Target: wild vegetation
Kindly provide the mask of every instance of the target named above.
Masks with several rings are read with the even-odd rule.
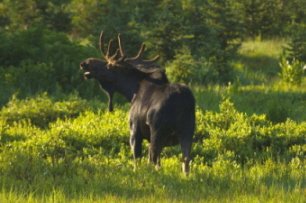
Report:
[[[0,197],[0,202],[193,202],[305,202],[306,178],[306,85],[305,74],[306,54],[306,9],[303,0],[275,0],[195,1],[173,1],[163,0],[158,2],[139,0],[134,1],[120,0],[116,1],[54,0],[45,1],[31,0],[18,1],[12,0],[1,0],[0,5]],[[96,82],[84,80],[78,64],[87,57],[101,57],[97,44],[99,32],[104,29],[108,37],[121,33],[127,52],[135,54],[143,40],[147,46],[147,59],[157,54],[162,55],[159,63],[171,81],[188,83],[196,99],[196,128],[192,153],[191,171],[188,177],[181,173],[180,163],[181,155],[180,147],[166,147],[162,154],[162,168],[157,171],[144,158],[135,172],[129,142],[128,110],[130,106],[122,96],[114,95],[115,112],[108,112],[107,99]],[[144,142],[143,153],[147,156],[149,143]]]

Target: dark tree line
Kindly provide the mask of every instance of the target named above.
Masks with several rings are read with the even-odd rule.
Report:
[[[113,36],[119,32],[123,34],[123,40],[128,41],[126,49],[131,53],[135,52],[141,41],[144,41],[149,48],[148,55],[160,54],[163,63],[176,60],[177,63],[180,55],[190,54],[190,60],[207,72],[214,71],[214,77],[209,77],[199,82],[209,82],[213,81],[226,82],[231,79],[231,69],[229,63],[235,55],[238,47],[243,39],[260,36],[262,38],[285,37],[292,39],[290,46],[290,56],[305,61],[305,57],[306,13],[306,7],[305,0],[208,0],[180,0],[176,1],[164,0],[156,0],[152,1],[142,0],[53,0],[46,1],[35,0],[0,0],[0,32],[3,39],[10,38],[18,33],[27,32],[34,29],[47,29],[54,33],[64,33],[74,40],[89,41],[89,44],[96,46],[96,37],[101,30],[105,30],[108,36]],[[5,59],[5,64],[13,65],[17,63],[6,58],[6,53],[1,53],[1,65]],[[213,64],[214,69],[210,70],[211,66],[206,64]],[[0,45],[0,50],[5,50],[2,45]],[[26,53],[25,58],[32,54]],[[17,52],[28,52],[25,50]]]

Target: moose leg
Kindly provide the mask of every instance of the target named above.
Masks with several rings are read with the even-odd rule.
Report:
[[[162,150],[162,148],[159,148],[159,149],[155,147],[150,146],[153,144],[150,144],[149,151],[149,160],[148,158],[149,163],[153,163],[156,167],[158,169],[159,169],[161,165],[160,160],[160,154]]]
[[[155,164],[153,165],[155,165],[157,169],[159,169],[161,164],[160,163],[160,154],[162,150],[163,144],[161,137],[162,138],[158,132],[151,128],[150,131],[151,136],[150,139],[150,145],[149,154],[150,162]]]
[[[190,170],[190,155],[192,143],[192,142],[193,141],[184,139],[182,140],[181,141],[182,157],[182,169],[185,174],[188,175]]]
[[[188,175],[190,171],[190,160],[191,160],[190,156],[192,145],[192,140],[193,130],[193,126],[192,128],[184,127],[186,128],[181,128],[178,132],[180,138],[180,142],[182,153],[182,171],[186,174],[184,175]]]
[[[109,92],[107,93],[108,95],[108,108],[109,112],[112,112],[113,110],[113,92]]]
[[[160,160],[160,154],[162,150],[163,149],[159,146],[155,146],[157,145],[152,146],[152,142],[150,148],[149,154],[150,152],[150,162],[154,164],[156,169],[158,169],[156,170],[160,169],[161,165]]]
[[[136,124],[131,124],[130,127],[131,134],[130,137],[130,144],[132,151],[135,163],[134,164],[134,171],[137,167],[137,159],[141,158],[142,148],[142,140],[141,136],[140,131],[137,126]]]

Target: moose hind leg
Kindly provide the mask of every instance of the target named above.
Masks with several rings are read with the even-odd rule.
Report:
[[[155,165],[157,169],[159,169],[161,164],[160,163],[160,154],[162,150],[162,148],[160,144],[154,143],[151,142],[150,144],[149,155],[150,153],[149,158],[150,160],[149,161]]]
[[[190,170],[190,159],[191,161],[190,155],[192,143],[192,141],[187,140],[183,140],[181,141],[182,157],[182,171],[187,175],[189,174]]]
[[[155,165],[157,169],[159,169],[161,164],[160,163],[160,155],[163,147],[163,143],[161,137],[158,133],[151,130],[150,146],[149,151],[149,156],[150,162],[154,164]]]

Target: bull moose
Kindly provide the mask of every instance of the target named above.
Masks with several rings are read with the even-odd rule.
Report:
[[[190,89],[186,86],[182,84],[170,84],[164,71],[155,63],[158,58],[158,56],[150,60],[144,60],[142,56],[145,48],[144,44],[142,44],[138,53],[135,57],[127,57],[121,43],[120,33],[118,36],[118,47],[114,53],[110,53],[113,48],[113,40],[109,40],[107,51],[105,51],[103,40],[103,30],[100,36],[100,49],[103,55],[104,60],[93,58],[89,58],[79,64],[84,73],[84,77],[88,79],[93,78],[97,80],[109,96],[109,110],[113,111],[112,99],[113,93],[117,92],[122,95],[131,102],[131,106],[129,114],[130,136],[130,144],[135,161],[141,157],[142,149],[142,141],[145,139],[149,141],[149,161],[155,164],[156,167],[160,167],[160,156],[162,149],[166,146],[181,145],[183,161],[182,169],[184,173],[189,174],[190,155],[195,125],[195,99]]]

